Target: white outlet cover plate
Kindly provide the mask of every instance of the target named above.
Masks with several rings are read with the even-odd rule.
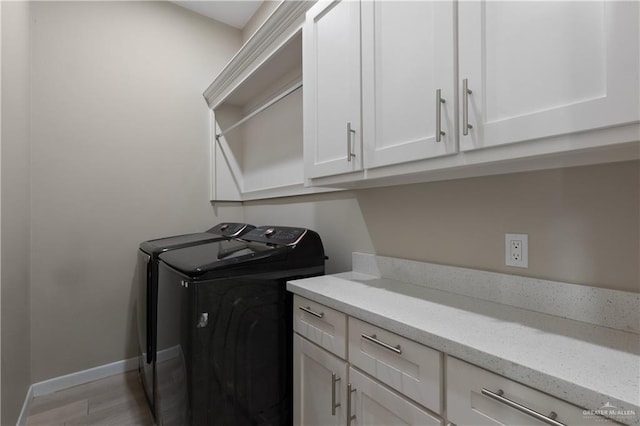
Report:
[[[528,268],[528,234],[505,234],[505,265],[510,266],[524,268]],[[516,261],[511,258],[511,242],[515,240],[522,242],[521,251],[522,255],[520,260]]]

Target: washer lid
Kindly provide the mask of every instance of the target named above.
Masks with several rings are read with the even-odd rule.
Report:
[[[220,223],[205,232],[173,236],[146,241],[140,244],[140,249],[145,252],[155,257],[159,254],[169,250],[177,249],[220,240],[241,235],[255,228],[255,226],[247,224],[226,222],[227,223]]]
[[[280,248],[264,244],[257,244],[235,239],[218,241],[166,252],[159,256],[161,261],[179,272],[189,277],[198,277],[208,272],[224,269],[260,260],[286,251],[286,247]]]
[[[222,239],[226,239],[229,237],[206,232],[198,233],[174,236],[156,239],[144,242],[140,244],[140,249],[148,254],[156,256],[161,253],[170,250],[187,247],[199,244],[216,241]]]
[[[295,227],[275,226],[260,226],[248,232],[241,237],[242,239],[250,241],[274,245],[287,246],[293,246],[300,242],[307,232],[307,229]]]
[[[243,223],[222,222],[224,223],[220,223],[205,232],[232,237],[236,237],[246,233],[250,231],[255,228],[255,226]]]

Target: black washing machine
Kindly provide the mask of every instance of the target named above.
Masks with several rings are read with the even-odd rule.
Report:
[[[155,411],[155,363],[156,341],[156,315],[158,271],[159,255],[168,251],[231,238],[239,236],[255,228],[255,226],[241,223],[221,223],[205,232],[174,236],[147,241],[140,244],[138,255],[139,278],[137,304],[137,316],[139,347],[138,368],[148,402],[153,413]]]
[[[290,425],[292,421],[292,295],[285,290],[288,280],[324,274],[325,255],[320,237],[313,231],[301,228],[266,226],[254,229],[236,240],[222,241],[173,251],[160,255],[158,291],[157,418],[158,426],[199,426]]]

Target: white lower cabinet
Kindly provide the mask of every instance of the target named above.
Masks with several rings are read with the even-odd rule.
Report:
[[[298,335],[294,333],[294,425],[325,426],[344,425],[346,421],[346,411],[347,363]]]
[[[433,426],[446,424],[453,426],[534,426],[544,424],[555,426],[618,424],[612,420],[596,416],[572,404],[450,356],[376,326],[348,316],[341,312],[296,296],[295,306],[304,308],[294,312],[294,376],[294,426],[393,426],[398,425]],[[325,332],[320,334],[314,330],[322,328]],[[447,420],[440,418],[446,410]]]
[[[349,371],[349,378],[352,396],[350,395],[351,401],[349,405],[351,417],[350,425],[367,425],[384,426],[407,425],[441,426],[441,420],[428,412],[424,409],[406,399],[351,367]]]
[[[440,417],[446,407],[446,424],[454,426],[532,426],[544,424],[555,426],[618,424],[611,420],[596,416],[574,405],[476,366],[452,357],[386,330],[296,295],[293,307],[302,306],[294,316],[293,356],[294,360],[294,426],[346,426],[444,425],[445,421]],[[317,328],[325,329],[325,333],[309,332]]]
[[[441,420],[438,416],[441,404],[441,364],[442,354],[415,342],[353,318],[347,319],[345,314],[296,295],[294,299],[294,351],[294,426],[371,425],[389,426],[398,425],[441,425]],[[359,337],[364,334],[367,338],[346,340],[349,334]],[[384,347],[389,342],[394,346]]]
[[[615,424],[615,422],[596,416],[583,414],[583,409],[475,366],[451,357],[447,357],[446,374],[447,416],[450,422],[458,426],[476,426],[509,425],[534,426],[544,424],[557,426],[568,425],[578,425],[585,426],[592,425]]]

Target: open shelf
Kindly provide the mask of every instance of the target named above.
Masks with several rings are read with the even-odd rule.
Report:
[[[303,135],[302,38],[301,27],[306,11],[310,5],[305,2],[283,2],[265,22],[252,38],[246,43],[205,92],[204,96],[212,110],[211,201],[244,201],[339,190],[331,188],[305,187],[303,169]]]

